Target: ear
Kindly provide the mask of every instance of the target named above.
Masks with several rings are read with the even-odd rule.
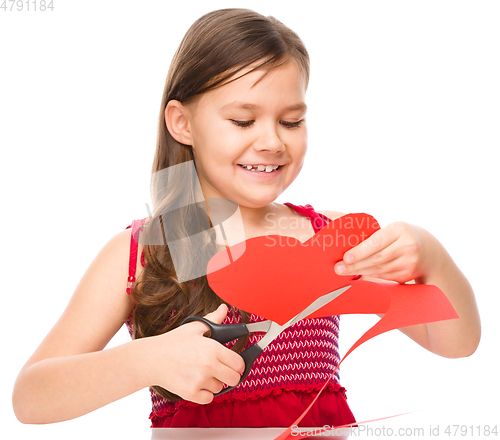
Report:
[[[165,111],[165,120],[167,128],[170,133],[175,140],[182,144],[188,145],[192,145],[192,138],[188,123],[189,119],[189,113],[187,107],[177,100],[172,100],[167,103]]]

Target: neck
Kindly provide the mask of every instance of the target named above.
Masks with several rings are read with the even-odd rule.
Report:
[[[271,203],[263,207],[257,208],[250,208],[239,205],[239,208],[244,226],[249,230],[258,229],[265,227],[268,222],[267,217],[270,214],[277,214],[277,207],[275,203]]]
[[[266,228],[270,228],[270,223],[274,218],[278,211],[278,204],[272,203],[263,207],[253,208],[238,205],[239,215],[237,213],[230,218],[224,221],[223,230],[220,229],[220,225],[215,226],[218,238],[218,242],[228,245],[232,245],[253,237],[258,236],[265,235]],[[270,214],[274,214],[271,218],[267,217]]]

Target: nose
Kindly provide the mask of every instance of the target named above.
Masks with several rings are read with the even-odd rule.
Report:
[[[255,149],[259,151],[266,151],[273,154],[278,153],[284,150],[285,146],[281,139],[276,126],[272,126],[271,124],[262,128],[258,138],[254,144]]]

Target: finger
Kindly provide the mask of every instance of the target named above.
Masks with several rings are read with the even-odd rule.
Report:
[[[203,386],[203,390],[208,391],[213,394],[215,394],[219,392],[223,389],[224,385],[225,382],[221,381],[214,377],[213,378],[207,379]]]
[[[228,310],[228,309],[227,305],[223,303],[214,311],[204,316],[204,318],[208,320],[217,324],[221,324],[224,320],[226,317]]]
[[[413,280],[411,266],[408,266],[401,257],[396,257],[396,258],[385,263],[373,266],[365,267],[361,269],[356,269],[356,273],[367,277],[380,279],[390,281],[395,281],[400,283],[404,283]]]
[[[398,271],[384,273],[379,275],[368,275],[366,276],[376,278],[387,281],[392,281],[403,284],[413,280],[414,279],[410,276],[409,276],[407,271],[405,270],[396,270]]]
[[[215,393],[207,390],[202,389],[204,390],[200,390],[194,394],[189,396],[182,396],[180,397],[184,397],[185,400],[188,400],[195,403],[204,405],[212,402],[214,398]],[[222,383],[221,385],[221,390],[222,388]],[[215,391],[218,392],[220,391]]]
[[[403,284],[414,280],[413,279],[408,273],[408,272],[404,270],[399,270],[401,271],[397,271],[389,273],[384,274],[384,279],[388,281],[394,281]]]
[[[391,244],[396,241],[399,236],[395,228],[390,225],[377,231],[358,245],[349,250],[344,254],[343,259],[345,263],[350,264],[360,261],[386,248]]]
[[[384,278],[385,280],[385,275],[400,271],[402,269],[398,259],[396,259],[380,264],[356,269],[356,274],[376,278]]]
[[[242,357],[237,353],[221,345],[220,344],[220,349],[217,350],[217,358],[221,364],[240,374],[243,374],[245,370],[245,363]]]
[[[225,365],[221,364],[220,365],[214,375],[215,379],[229,386],[236,386],[239,382],[241,378],[241,374],[237,371]],[[215,392],[219,392],[219,390]]]
[[[399,257],[401,253],[398,246],[397,247],[396,242],[392,242],[386,247],[382,249],[373,255],[369,255],[363,259],[355,261],[354,259],[347,259],[350,261],[354,260],[352,264],[347,264],[345,260],[343,260],[335,265],[335,271],[340,275],[370,275],[366,272],[372,270],[382,273],[387,270],[387,264],[393,262]],[[390,271],[395,270],[391,265]]]
[[[217,324],[221,324],[224,320],[227,314],[228,310],[227,305],[223,303],[214,311],[204,316],[204,318],[212,322]],[[184,326],[191,326],[190,328],[194,330],[197,334],[203,335],[207,333],[210,329],[206,324],[200,321],[192,321]]]

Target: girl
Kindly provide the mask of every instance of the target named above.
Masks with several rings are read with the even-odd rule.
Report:
[[[169,241],[202,233],[201,246],[183,245],[184,255],[210,257],[224,242],[211,226],[217,223],[198,197],[196,184],[183,173],[173,172],[165,182],[157,178],[160,172],[193,161],[204,199],[230,199],[237,203],[246,239],[271,233],[292,236],[304,242],[330,220],[343,214],[331,211],[318,213],[310,206],[283,205],[273,202],[294,180],[302,168],[307,146],[306,110],[305,97],[309,75],[309,57],[299,37],[276,19],[241,9],[225,9],[206,14],[193,24],[179,46],[168,73],[161,106],[157,146],[153,167],[154,211],[145,228],[146,220],[133,222],[131,228],[114,235],[95,258],[76,289],[63,315],[22,369],[14,387],[13,404],[18,419],[25,423],[50,423],[78,417],[143,388],[152,387],[152,427],[230,427],[289,426],[310,403],[338,363],[338,317],[303,320],[280,335],[256,361],[247,379],[229,393],[214,397],[225,385],[237,385],[245,365],[237,352],[260,338],[257,334],[226,347],[202,335],[208,330],[201,322],[179,325],[189,315],[205,316],[215,323],[253,322],[264,318],[228,306],[211,290],[204,275],[184,280],[177,274],[173,251],[157,238],[168,229]],[[439,286],[451,301],[461,319],[405,328],[403,332],[427,349],[445,357],[470,356],[476,349],[480,336],[479,316],[471,286],[439,242],[426,230],[404,223],[395,223],[378,231],[369,239],[347,252],[341,262],[331,266],[338,274],[404,282],[430,283]],[[301,424],[305,426],[337,425],[354,422],[337,374]],[[102,350],[125,321],[134,340],[117,347]],[[144,238],[139,240],[139,230],[143,230]]]

